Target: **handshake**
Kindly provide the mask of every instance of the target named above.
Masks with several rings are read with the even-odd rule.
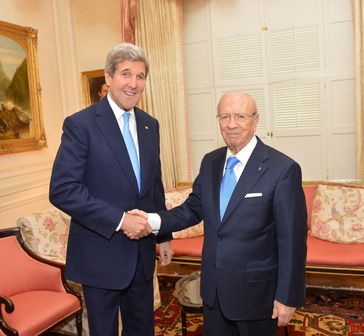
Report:
[[[124,218],[123,223],[121,229],[124,234],[130,239],[137,240],[143,237],[150,235],[152,232],[152,228],[148,222],[148,214],[142,210],[134,209],[133,210],[126,212]]]
[[[141,210],[135,209],[125,213],[125,214],[121,230],[129,239],[136,240],[149,235],[152,233],[152,228],[148,222],[148,214]],[[168,265],[171,261],[173,254],[173,249],[170,241],[166,241],[159,244],[159,258],[162,266]]]

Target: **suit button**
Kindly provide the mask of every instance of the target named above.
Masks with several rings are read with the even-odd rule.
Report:
[[[217,236],[217,237],[219,241],[223,240],[223,237],[220,235]]]

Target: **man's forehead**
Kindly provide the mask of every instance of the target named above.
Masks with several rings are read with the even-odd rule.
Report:
[[[144,73],[145,73],[145,64],[141,61],[133,61],[125,60],[123,61],[118,63],[117,67],[119,71],[133,71],[137,70],[137,72]]]
[[[236,93],[237,94],[234,94],[228,95],[223,98],[221,106],[221,110],[234,110],[239,109],[243,111],[241,112],[248,112],[253,107],[254,103],[252,99],[249,95]]]

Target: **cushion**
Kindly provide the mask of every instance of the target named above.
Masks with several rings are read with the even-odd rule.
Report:
[[[364,189],[359,187],[349,186],[329,185],[319,184],[316,191],[313,202],[311,218],[311,227],[309,233],[312,236],[320,239],[338,243],[343,243],[347,244],[354,243],[364,243]]]
[[[355,267],[364,267],[364,250],[363,245],[359,244],[342,244],[324,240],[313,237],[309,235],[307,238],[307,247],[308,245],[306,263],[308,266],[313,265],[325,266],[340,267],[346,267],[350,268]]]
[[[200,236],[187,239],[175,239],[171,241],[175,257],[181,256],[196,257],[200,257],[201,259],[202,254],[202,250],[204,239],[202,235]]]
[[[39,335],[52,325],[55,324],[64,319],[65,316],[70,316],[80,309],[80,304],[78,299],[72,294],[61,292],[49,291],[43,290],[45,291],[28,291],[20,293],[10,297],[16,307],[13,313],[9,314],[5,313],[5,318],[8,323],[19,331],[19,335]]]
[[[66,254],[66,249],[69,226],[69,217],[56,208],[53,207],[27,216],[21,217],[17,220],[17,226],[20,227],[22,236],[28,247],[35,253],[45,258],[60,262],[64,262]]]
[[[182,187],[184,188],[179,188],[168,191],[165,194],[166,202],[166,206],[168,210],[173,208],[183,203],[193,189],[190,187]],[[200,236],[204,234],[203,225],[203,220],[200,223],[183,230],[177,232],[173,232],[173,239],[189,238],[196,237]]]

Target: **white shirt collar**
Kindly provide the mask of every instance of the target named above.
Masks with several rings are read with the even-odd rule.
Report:
[[[241,163],[245,166],[249,159],[257,143],[257,139],[254,135],[247,145],[240,150],[235,156],[240,162]],[[225,161],[231,156],[233,155],[229,148],[227,150],[226,157]]]
[[[120,119],[123,115],[126,112],[118,106],[110,96],[108,93],[107,98],[109,103],[112,109],[117,120],[121,120]],[[133,108],[128,111],[129,112],[131,113],[131,118],[135,118],[134,112],[134,108]]]

